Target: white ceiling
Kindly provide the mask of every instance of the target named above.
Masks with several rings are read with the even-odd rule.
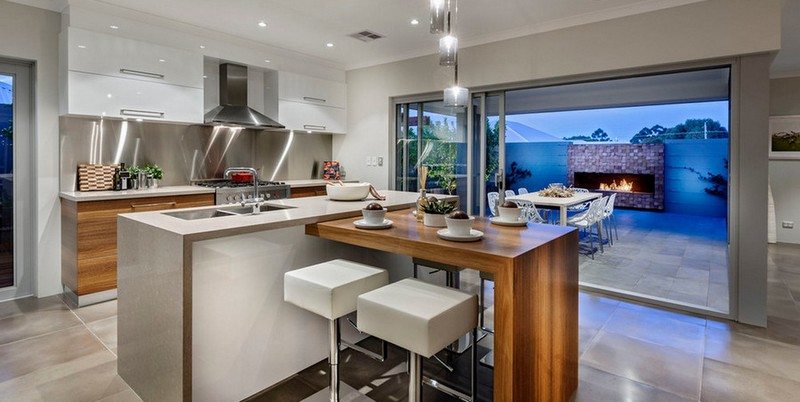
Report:
[[[284,48],[329,60],[349,69],[435,53],[437,48],[437,38],[428,32],[428,0],[169,0],[99,0],[103,3],[114,5]],[[696,0],[459,0],[455,28],[462,46],[472,45],[661,9],[701,1]],[[365,43],[347,36],[366,29],[379,33],[387,37],[373,42]],[[262,19],[269,25],[266,29],[257,26]],[[415,18],[421,22],[413,27],[409,21]],[[336,44],[331,49],[324,45],[329,42]]]

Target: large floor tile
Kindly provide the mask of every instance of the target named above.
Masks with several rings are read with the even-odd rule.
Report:
[[[73,309],[76,315],[85,323],[90,323],[96,321],[117,316],[117,300],[115,299],[109,301],[83,307]]]
[[[90,323],[86,325],[92,333],[99,338],[104,345],[115,354],[117,353],[117,316],[112,317]]]
[[[709,402],[741,402],[764,401],[796,401],[800,395],[800,382],[793,381],[769,375],[765,373],[707,359],[704,364],[701,400]]]
[[[0,362],[2,362],[2,370],[0,370],[0,382],[7,381],[17,377],[33,373],[38,370],[45,369],[55,365],[64,364],[90,354],[100,352],[108,352],[105,348],[90,332],[85,326],[76,326],[48,334],[11,343],[0,345]]]
[[[640,383],[593,368],[582,364],[579,368],[580,384],[575,398],[575,402],[618,401],[639,401],[662,402],[683,402],[695,400],[681,397],[648,385]]]
[[[0,320],[0,345],[36,336],[63,329],[80,325],[81,323],[60,299],[51,297],[40,300],[29,298],[11,302],[7,304],[3,303],[1,315],[5,317]]]
[[[583,356],[584,363],[594,368],[608,372],[631,380],[650,385],[665,391],[691,399],[699,398],[702,365],[703,358],[701,353],[690,353],[660,345],[643,341],[622,335],[601,331]]]
[[[621,308],[616,310],[603,328],[604,331],[627,336],[648,342],[673,348],[690,353],[702,353],[705,340],[705,326],[665,317],[658,314],[652,314],[645,310],[636,310]]]
[[[800,348],[795,346],[743,334],[728,330],[709,327],[706,332],[705,358],[711,359],[760,372],[766,374],[784,378],[800,382]]]

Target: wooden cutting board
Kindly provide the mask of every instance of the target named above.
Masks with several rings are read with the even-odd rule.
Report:
[[[99,164],[78,164],[78,191],[94,191],[113,190],[114,185],[113,180],[114,171],[120,166],[116,164],[105,165]]]

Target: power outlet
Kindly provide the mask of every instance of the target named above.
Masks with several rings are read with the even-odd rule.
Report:
[[[781,226],[785,229],[793,229],[794,227],[794,222],[792,221],[783,221]]]

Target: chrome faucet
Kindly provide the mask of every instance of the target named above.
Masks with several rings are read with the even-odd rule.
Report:
[[[224,172],[224,177],[229,179],[231,173],[238,172],[248,172],[252,174],[253,181],[253,185],[254,189],[252,198],[246,200],[243,193],[242,202],[241,202],[243,206],[250,204],[257,204],[265,200],[260,196],[258,174],[256,169],[252,167],[229,167]]]

